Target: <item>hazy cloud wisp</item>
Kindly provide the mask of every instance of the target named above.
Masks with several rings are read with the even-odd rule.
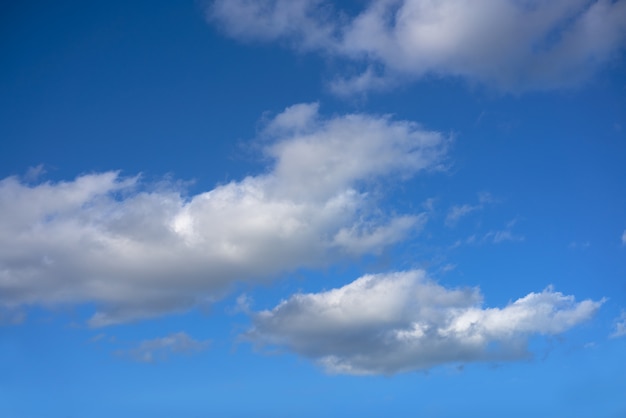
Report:
[[[615,327],[614,331],[610,336],[610,337],[615,338],[626,336],[626,311],[622,311],[620,316],[615,320]]]
[[[166,360],[171,354],[190,354],[196,352],[202,351],[208,348],[210,341],[199,341],[194,339],[184,332],[177,332],[164,337],[143,341],[133,348],[125,350],[117,350],[115,353],[120,356],[125,357],[138,362],[151,363]]]

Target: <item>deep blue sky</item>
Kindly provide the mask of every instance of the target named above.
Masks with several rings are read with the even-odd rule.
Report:
[[[436,11],[423,0],[396,1],[378,11],[370,2],[180,1],[35,1],[0,5],[0,328],[0,417],[396,416],[401,417],[512,416],[622,417],[626,415],[626,192],[626,4],[622,1],[539,1],[534,13],[510,1],[479,0],[470,14],[464,2],[442,1]],[[362,17],[382,18],[382,28]],[[423,22],[440,19],[434,29]]]

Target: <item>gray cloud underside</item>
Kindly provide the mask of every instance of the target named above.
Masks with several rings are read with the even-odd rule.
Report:
[[[626,43],[626,1],[619,0],[380,0],[367,2],[360,12],[350,15],[335,9],[330,1],[320,0],[215,0],[208,9],[209,20],[219,25],[229,36],[244,40],[282,41],[299,50],[317,51],[363,64],[367,69],[352,78],[338,78],[331,87],[340,94],[388,88],[401,78],[412,79],[428,75],[459,76],[507,90],[541,89],[571,86],[586,80],[615,56],[622,53]]]
[[[319,116],[317,104],[303,104],[290,107],[270,121],[263,133],[266,145],[263,151],[272,161],[266,173],[221,185],[207,192],[188,197],[175,185],[157,187],[143,184],[138,177],[124,178],[115,172],[82,175],[71,181],[31,185],[14,176],[0,181],[0,308],[9,313],[23,305],[95,302],[99,309],[89,322],[93,326],[100,326],[182,310],[218,299],[237,281],[257,282],[300,267],[315,267],[343,257],[378,252],[419,229],[426,219],[424,214],[388,216],[377,213],[367,191],[372,182],[391,175],[400,180],[423,170],[436,170],[445,155],[447,140],[440,133],[425,131],[417,124],[385,117],[355,114],[325,119]]]
[[[242,337],[259,345],[279,346],[314,360],[331,373],[360,374],[389,374],[424,369],[447,363],[520,360],[528,357],[527,338],[534,334],[551,335],[561,333],[590,318],[604,301],[585,300],[577,303],[573,296],[567,296],[548,288],[540,293],[531,293],[501,308],[482,308],[482,295],[477,288],[448,289],[428,278],[422,269],[388,274],[366,275],[343,287],[319,293],[295,294],[272,309],[253,314],[253,327]]]

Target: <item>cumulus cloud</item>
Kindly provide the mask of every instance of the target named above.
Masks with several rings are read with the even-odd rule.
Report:
[[[139,177],[123,177],[117,171],[82,175],[71,181],[29,184],[14,176],[0,182],[0,308],[13,308],[26,305],[94,302],[98,310],[89,322],[91,326],[102,326],[187,309],[195,305],[209,303],[220,297],[237,281],[257,282],[300,267],[315,267],[342,257],[376,252],[418,230],[425,220],[422,214],[389,216],[374,214],[374,200],[367,195],[368,186],[385,177],[406,178],[420,171],[437,169],[445,155],[447,140],[440,133],[426,131],[413,122],[395,121],[389,117],[355,114],[326,118],[320,117],[316,103],[290,107],[270,121],[264,133],[265,152],[271,163],[265,173],[220,185],[209,191],[188,197],[177,184],[156,186],[143,183]]]
[[[622,311],[621,315],[615,321],[615,328],[614,332],[609,336],[613,338],[614,338],[626,336],[626,311]]]
[[[207,349],[210,343],[208,340],[200,341],[194,339],[184,332],[177,332],[164,337],[143,341],[135,347],[127,350],[120,350],[116,351],[117,355],[129,358],[135,361],[149,363],[166,360],[171,354],[189,354]]]
[[[528,357],[527,338],[533,334],[550,335],[561,333],[592,317],[603,301],[585,300],[577,303],[574,298],[555,291],[550,287],[539,293],[531,293],[501,308],[482,308],[482,294],[475,288],[446,288],[429,279],[423,269],[386,274],[366,275],[345,286],[320,293],[295,294],[272,309],[253,314],[253,327],[242,337],[257,344],[283,347],[315,361],[331,373],[362,374],[388,374],[429,368],[446,363],[489,361],[510,361]]]
[[[356,12],[339,10],[326,0],[214,0],[209,8],[209,20],[219,25],[229,35],[237,39],[248,40],[281,41],[300,50],[321,52],[361,64],[366,68],[363,73],[352,78],[336,80],[332,87],[337,93],[348,94],[358,91],[384,88],[397,82],[399,78],[413,79],[431,75],[463,77],[505,90],[542,89],[575,85],[587,79],[614,57],[622,52],[626,42],[626,2],[610,0],[388,0],[370,1]]]

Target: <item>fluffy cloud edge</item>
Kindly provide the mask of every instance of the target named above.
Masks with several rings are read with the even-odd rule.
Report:
[[[482,293],[476,288],[447,288],[430,279],[423,269],[363,276],[342,287],[318,293],[294,294],[273,308],[252,314],[252,326],[241,338],[261,347],[281,347],[314,361],[330,373],[362,375],[377,374],[387,375],[430,368],[445,364],[456,363],[514,361],[529,357],[527,345],[528,338],[534,335],[553,335],[562,333],[590,319],[605,301],[586,300],[577,303],[574,297],[562,294],[549,287],[538,293],[530,293],[501,308],[482,308]]]

